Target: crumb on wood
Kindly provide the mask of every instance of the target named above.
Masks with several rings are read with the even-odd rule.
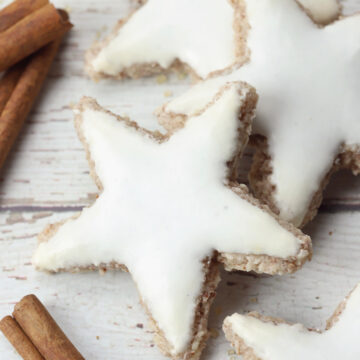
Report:
[[[221,314],[222,312],[222,308],[220,306],[216,306],[218,307],[215,307],[215,313],[217,316]]]
[[[233,349],[229,349],[231,350],[227,350],[229,351],[227,352],[229,356],[234,355],[235,355],[235,350]]]
[[[13,279],[18,280],[27,280],[27,277],[25,276],[9,276],[7,277]]]
[[[329,236],[332,236],[333,232],[334,231],[329,231]]]
[[[32,262],[26,262],[22,265],[27,266],[31,266],[32,264]]]
[[[106,274],[107,270],[106,268],[102,267],[100,268],[99,269],[99,274],[103,276]]]
[[[10,272],[15,271],[15,268],[12,268],[2,267],[2,271],[5,272]]]
[[[96,340],[99,340],[101,338],[98,336],[96,336]]]
[[[155,346],[154,345],[153,343],[151,344],[150,345],[151,348]]]
[[[138,323],[137,325],[136,323],[136,327],[142,329],[144,328],[144,325],[142,323]]]
[[[316,296],[315,299],[319,300],[321,298],[318,296]]]
[[[129,309],[130,309],[134,308],[130,305],[127,305],[128,310]]]
[[[141,339],[137,338],[135,338],[134,341],[139,342],[141,342]]]
[[[252,303],[258,303],[258,298],[257,297],[253,297],[248,300]]]
[[[171,97],[173,94],[173,92],[169,90],[168,90],[164,92],[164,96],[167,97]]]
[[[313,310],[320,310],[324,307],[320,306],[316,306],[318,307],[312,307]]]
[[[210,328],[209,331],[210,337],[215,339],[216,338],[220,335],[219,334],[218,330],[214,328]]]
[[[98,30],[95,35],[95,40],[98,40],[96,41],[100,40],[101,36],[102,35],[101,30]]]
[[[31,217],[31,219],[36,220],[45,218],[50,216],[54,214],[51,212],[43,212],[41,213],[33,214]]]
[[[13,225],[17,223],[24,222],[26,221],[24,217],[23,217],[21,213],[11,213],[6,219],[6,224],[9,225]]]
[[[156,82],[159,84],[163,84],[167,82],[168,81],[167,77],[163,74],[160,75],[156,77]]]

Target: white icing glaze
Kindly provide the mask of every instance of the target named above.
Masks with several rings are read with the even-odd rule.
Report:
[[[284,219],[291,221],[296,225],[300,225],[307,211],[312,198],[319,188],[321,181],[332,166],[334,159],[341,149],[342,144],[355,145],[360,143],[360,102],[357,97],[360,92],[360,14],[345,18],[321,29],[312,22],[293,0],[246,0],[247,17],[251,27],[247,41],[251,54],[249,62],[230,75],[212,79],[195,86],[181,97],[168,104],[165,110],[188,114],[192,114],[212,97],[220,85],[230,80],[243,80],[254,86],[260,95],[254,127],[254,132],[264,135],[268,138],[269,152],[272,158],[273,173],[270,181],[277,186],[274,195],[275,203]]]
[[[229,0],[148,0],[139,10],[134,13],[124,26],[120,28],[117,34],[100,52],[92,62],[94,70],[110,75],[117,75],[126,67],[136,64],[150,63],[154,62],[159,64],[164,68],[168,68],[176,58],[187,64],[200,76],[204,78],[211,73],[231,66],[235,61],[235,46],[233,24],[234,10]]]
[[[321,359],[332,360],[355,360],[359,359],[360,353],[360,348],[358,338],[360,331],[360,285],[357,285],[347,301],[346,306],[339,319],[330,329],[321,333],[310,331],[300,324],[289,325],[284,323],[275,325],[273,322],[264,322],[254,317],[235,314],[226,319],[225,323],[231,326],[232,330],[245,342],[246,346],[250,347],[258,358],[262,360],[317,360]]]
[[[322,24],[327,23],[334,20],[339,16],[340,10],[340,5],[338,0],[297,0],[311,15],[313,19],[317,22]]]
[[[222,252],[234,252],[246,254],[265,254],[282,258],[294,257],[301,258],[307,255],[299,249],[301,241],[281,226],[272,216],[242,199],[226,186],[227,161],[233,157],[238,145],[237,130],[244,126],[237,118],[244,99],[239,96],[240,84],[232,84],[215,103],[208,108],[201,116],[190,118],[183,129],[161,144],[111,115],[88,107],[83,110],[81,130],[89,147],[96,171],[104,187],[103,192],[92,207],[84,209],[80,216],[65,223],[48,241],[40,244],[32,260],[37,268],[51,271],[114,262],[126,265],[131,273],[148,308],[173,347],[173,354],[183,351],[190,340],[196,300],[201,291],[203,281],[202,260],[216,249]],[[249,90],[243,89],[243,95]]]

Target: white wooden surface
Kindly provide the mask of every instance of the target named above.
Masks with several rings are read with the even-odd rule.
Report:
[[[75,1],[57,0],[55,4],[68,10],[75,27],[66,40],[53,68],[41,96],[0,176],[0,317],[11,313],[14,303],[29,292],[37,294],[57,320],[60,325],[87,359],[139,359],[154,360],[163,359],[154,344],[134,286],[129,275],[121,272],[111,272],[102,276],[98,273],[49,275],[36,272],[31,265],[31,256],[36,244],[36,235],[47,224],[70,216],[93,201],[97,190],[90,177],[84,152],[76,136],[72,121],[73,117],[69,105],[79,100],[83,94],[97,98],[100,104],[120,114],[128,114],[142,125],[151,129],[158,128],[151,111],[166,100],[164,92],[171,90],[175,95],[187,88],[189,82],[175,77],[163,84],[157,84],[156,79],[122,82],[105,81],[94,84],[83,75],[83,55],[94,39],[109,30],[116,20],[129,12],[132,6],[131,0],[81,0]],[[261,277],[245,274],[224,272],[210,320],[213,336],[203,357],[208,360],[236,359],[221,331],[222,320],[228,314],[253,310],[299,322],[315,327],[323,327],[327,318],[345,295],[360,279],[360,179],[343,172],[334,177],[328,189],[319,216],[304,230],[314,238],[314,258],[295,275],[280,277]],[[0,335],[0,359],[19,359],[12,348]],[[344,4],[346,14],[360,10],[360,0],[346,0]],[[244,157],[244,182],[250,159],[250,154]],[[0,1],[0,8],[11,1]]]

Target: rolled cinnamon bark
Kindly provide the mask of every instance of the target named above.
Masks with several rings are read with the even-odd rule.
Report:
[[[1,168],[22,127],[24,122],[30,111],[39,93],[48,72],[57,52],[61,42],[61,37],[51,43],[34,54],[28,59],[27,64],[9,98],[0,116],[0,168]],[[66,19],[67,13],[61,9],[60,15]]]
[[[60,13],[56,9],[53,5],[47,4],[36,11],[30,14],[6,30],[0,33],[0,72],[7,69],[16,63],[37,51],[45,45],[59,38],[73,26],[68,20],[64,20]]]
[[[24,331],[41,354],[46,360],[85,360],[82,356],[66,336],[48,312],[35,295],[27,295],[20,302],[15,305],[13,316]]]
[[[16,0],[4,8],[0,12],[0,32],[4,31],[19,21],[33,12],[48,4],[48,0]]]
[[[0,321],[0,329],[8,340],[13,346],[19,354],[24,360],[45,360],[41,355],[33,344],[23,331],[15,320],[11,316],[7,316]]]
[[[20,63],[15,65],[4,74],[0,81],[0,116],[6,104],[10,98],[14,90],[19,79],[25,68],[26,62],[27,61],[24,61]]]

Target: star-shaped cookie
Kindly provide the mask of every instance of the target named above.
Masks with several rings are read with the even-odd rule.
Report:
[[[207,339],[207,317],[218,280],[217,262],[224,262],[226,270],[244,270],[270,274],[292,272],[301,266],[311,255],[311,240],[292,226],[275,217],[248,194],[246,188],[232,181],[237,160],[247,142],[257,97],[253,89],[243,83],[230,83],[220,89],[211,101],[205,105],[198,115],[184,118],[183,128],[171,136],[146,131],[127,119],[118,117],[100,108],[93,99],[85,98],[76,109],[76,126],[81,140],[87,150],[90,166],[101,193],[95,203],[80,214],[64,223],[52,225],[39,236],[40,242],[33,259],[35,266],[41,270],[57,272],[63,270],[106,268],[120,268],[130,271],[137,285],[143,302],[156,328],[156,340],[163,352],[178,359],[197,359]]]
[[[243,26],[248,29],[246,43],[248,56],[245,65],[230,75],[208,80],[190,89],[188,93],[167,105],[162,111],[189,114],[193,113],[213,96],[220,84],[230,80],[243,80],[255,87],[259,95],[259,100],[253,133],[263,135],[254,141],[258,148],[250,175],[250,182],[258,197],[266,201],[275,212],[279,212],[282,218],[301,227],[315,215],[322,199],[322,191],[334,171],[342,167],[351,169],[357,175],[360,170],[360,103],[359,99],[360,87],[360,14],[343,18],[323,28],[316,26],[294,0],[243,0],[244,17]]]
[[[327,323],[324,333],[314,329],[308,329],[300,324],[288,324],[282,320],[263,316],[257,313],[251,313],[247,316],[235,314],[226,318],[223,326],[227,339],[232,343],[238,354],[242,355],[245,360],[323,360],[357,360],[360,356],[360,347],[358,338],[360,330],[360,284],[358,284],[345,300],[338,307]]]
[[[139,77],[153,74],[169,69],[179,69],[184,68],[196,78],[207,78],[239,66],[244,55],[240,39],[245,36],[246,30],[241,26],[243,5],[243,0],[140,0],[142,6],[127,18],[119,21],[111,35],[103,41],[95,43],[87,53],[86,60],[86,71],[95,79],[102,77]],[[320,24],[325,24],[339,17],[340,7],[337,0],[297,0],[312,19]]]
[[[195,77],[204,78],[230,68],[235,64],[241,55],[238,41],[234,33],[239,33],[240,19],[237,15],[239,4],[237,0],[232,1],[226,0],[148,0],[128,18],[119,22],[111,36],[103,42],[95,44],[89,51],[87,55],[87,71],[92,77],[111,76],[121,78],[126,76],[137,77],[157,73],[169,68],[179,68],[184,67],[192,72]]]

